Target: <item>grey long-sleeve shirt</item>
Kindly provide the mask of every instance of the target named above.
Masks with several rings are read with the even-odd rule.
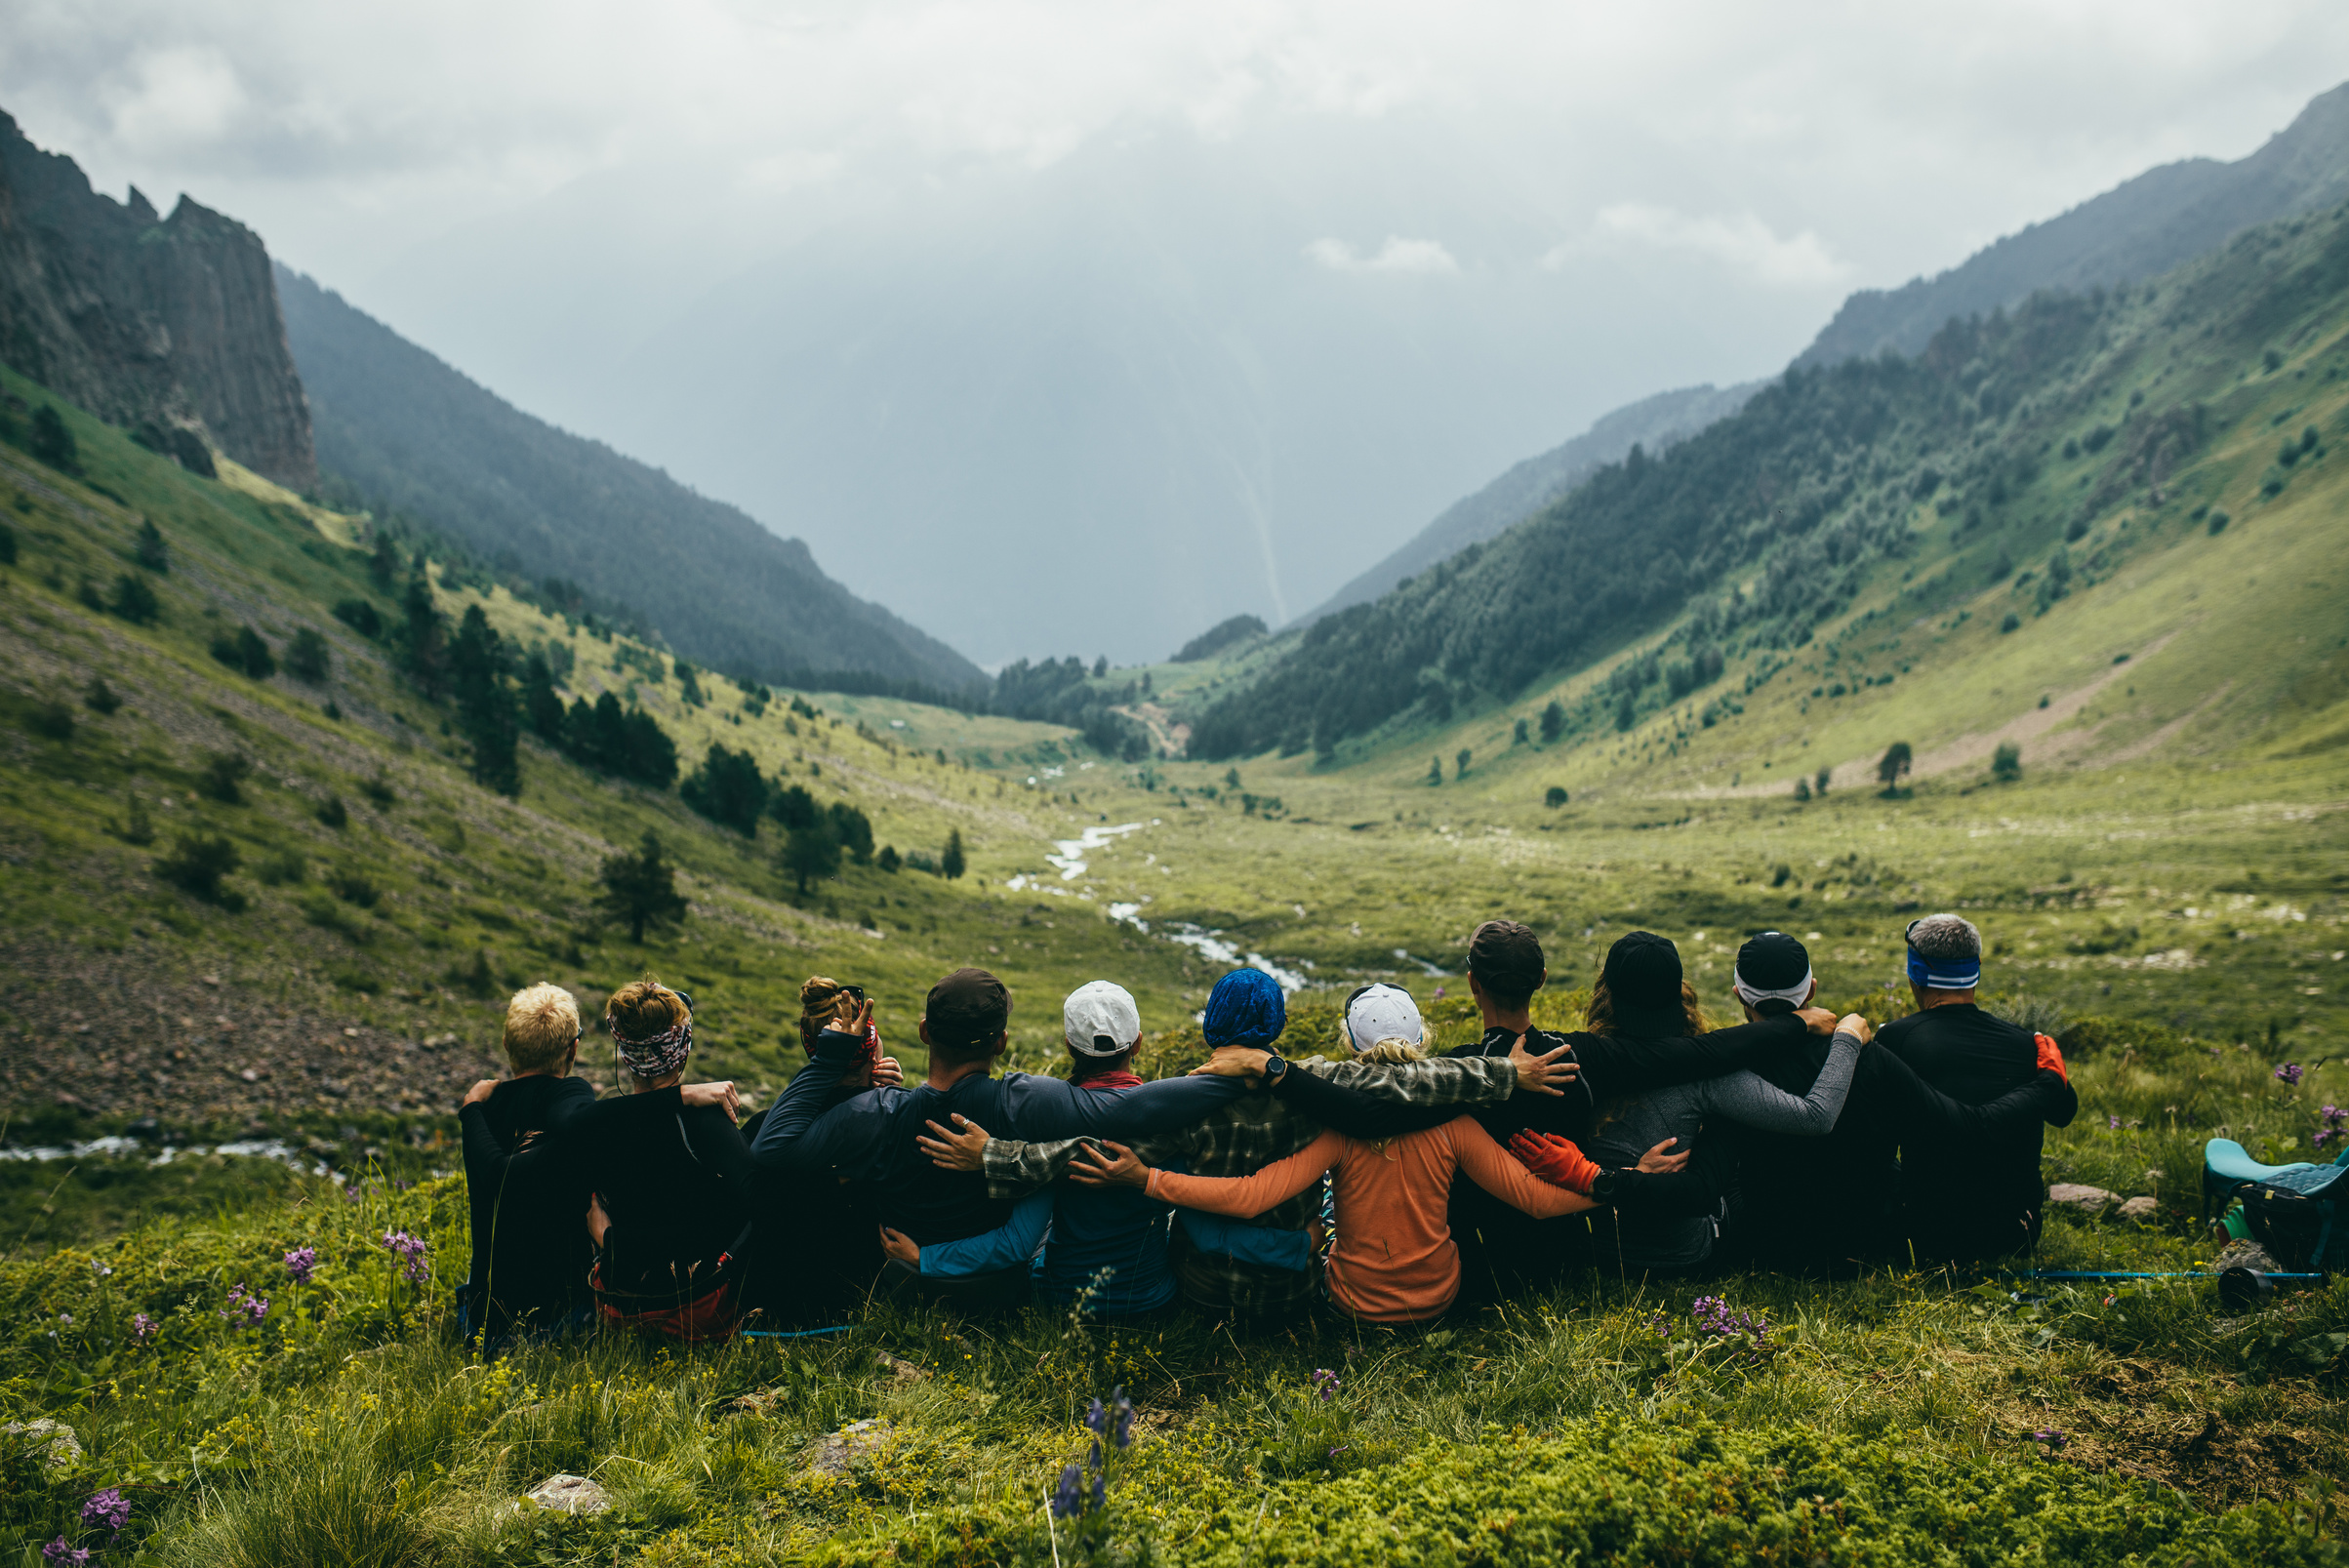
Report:
[[[1705,1116],[1714,1115],[1761,1130],[1794,1136],[1823,1136],[1833,1129],[1848,1093],[1861,1043],[1857,1035],[1840,1030],[1833,1038],[1826,1063],[1808,1093],[1797,1098],[1749,1070],[1620,1098],[1600,1107],[1597,1131],[1585,1153],[1604,1168],[1634,1167],[1646,1150],[1668,1139],[1679,1139],[1681,1149],[1692,1148]],[[1618,1222],[1624,1264],[1631,1267],[1685,1267],[1701,1262],[1711,1253],[1721,1216],[1623,1215]]]

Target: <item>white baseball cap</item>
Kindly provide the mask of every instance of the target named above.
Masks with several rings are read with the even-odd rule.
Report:
[[[1134,1046],[1139,1040],[1141,1025],[1137,1004],[1127,989],[1112,982],[1096,981],[1084,985],[1069,995],[1064,1006],[1065,1038],[1070,1047],[1080,1054],[1096,1057],[1113,1057]]]
[[[1400,1039],[1415,1045],[1424,1044],[1424,1022],[1412,996],[1401,987],[1376,983],[1355,993],[1346,1005],[1345,1022],[1349,1043],[1357,1053],[1365,1052],[1383,1039]]]

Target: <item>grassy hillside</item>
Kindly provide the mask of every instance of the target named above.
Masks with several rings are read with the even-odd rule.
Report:
[[[597,778],[526,741],[518,801],[470,784],[449,715],[385,667],[389,653],[334,617],[333,606],[355,597],[396,614],[368,579],[352,526],[231,468],[223,482],[198,480],[67,408],[82,459],[79,480],[0,448],[0,501],[16,543],[4,649],[7,944],[23,1027],[72,1036],[78,1049],[59,1059],[13,1057],[0,1083],[14,1137],[55,1139],[154,1117],[202,1138],[315,1124],[351,1150],[438,1127],[449,1091],[487,1066],[498,1001],[510,983],[545,977],[571,985],[589,1000],[648,965],[698,988],[713,1068],[772,1083],[790,1065],[780,1045],[802,975],[828,970],[862,979],[884,997],[884,1024],[904,1030],[936,972],[981,957],[1018,976],[1035,955],[1179,975],[1180,951],[1154,951],[1100,923],[1029,936],[992,884],[1075,822],[1075,808],[1007,781],[1043,766],[1080,766],[1068,731],[865,698],[811,697],[822,718],[796,717],[782,697],[753,717],[738,686],[702,671],[694,706],[667,660],[624,638],[603,642],[496,591],[484,607],[516,643],[572,649],[571,696],[624,690],[673,733],[689,770],[714,739],[755,755],[766,772],[866,811],[879,844],[935,857],[951,829],[961,831],[975,869],[963,882],[851,864],[796,905],[773,859],[781,834],[770,820],[754,842],[704,822],[668,792]],[[680,933],[636,949],[591,909],[600,860],[660,833],[695,909]],[[180,843],[217,835],[236,856],[217,900],[193,896],[154,871]],[[215,661],[211,641],[247,625],[277,655],[279,673],[258,680]],[[332,672],[315,683],[283,672],[292,638],[305,629],[326,641]],[[108,611],[124,578],[149,586],[159,613],[144,625]],[[140,520],[155,522],[170,555],[161,575],[134,565]],[[207,771],[220,756],[244,760],[233,803],[207,795]],[[1050,1038],[1046,1008],[1020,1017],[1023,1040]],[[88,704],[93,680],[103,680],[121,706],[103,714]],[[38,407],[40,390],[12,378],[9,389]],[[442,592],[452,622],[471,595]]]
[[[1724,751],[1777,764],[1755,711],[1819,693],[1855,712],[1915,672],[1921,657],[1966,658],[2008,625],[2093,623],[2108,640],[2102,659],[2146,649],[2149,626],[2179,630],[2181,663],[2224,648],[2223,614],[2169,627],[2187,600],[2160,605],[2147,575],[2196,576],[2202,562],[2289,553],[2303,531],[2338,513],[2331,479],[2349,387],[2349,221],[2337,213],[2249,232],[2224,253],[2143,289],[2090,299],[2042,298],[2010,316],[1948,326],[1925,355],[1788,374],[1739,414],[1662,456],[1606,468],[1550,511],[1381,600],[1320,623],[1257,683],[1218,700],[1197,719],[1194,746],[1209,757],[1312,749],[1327,763],[1383,754],[1465,712],[1491,713],[1501,699],[1520,717],[1559,697],[1562,740],[1593,756],[1644,764],[1642,724],[1668,719],[1673,736],[1738,718]],[[2269,627],[2323,606],[2324,589],[2288,567],[2229,607]],[[2263,643],[2258,692],[2274,694],[2317,673],[2333,645],[2315,630],[2316,643]],[[1997,677],[1967,683],[2011,704],[2017,695]],[[1589,672],[1600,684],[1545,690],[1566,671]],[[2262,712],[2259,699],[2239,685],[2234,715]],[[1942,620],[1964,644],[1928,643]],[[2105,608],[2134,592],[2138,618]]]

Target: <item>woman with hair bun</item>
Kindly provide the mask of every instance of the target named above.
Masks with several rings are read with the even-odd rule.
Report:
[[[647,1327],[690,1343],[732,1333],[743,1309],[742,1283],[749,1246],[756,1176],[748,1146],[724,1105],[687,1105],[679,1086],[694,1041],[693,998],[647,976],[613,992],[602,1018],[628,1092],[584,1107],[566,1123],[562,1136],[591,1190],[587,1225],[598,1253],[590,1279],[600,1314],[609,1321]]]

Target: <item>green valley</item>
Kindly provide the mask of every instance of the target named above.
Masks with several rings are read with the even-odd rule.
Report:
[[[1923,353],[1793,371],[1732,418],[1660,454],[1606,466],[1541,515],[1314,626],[1151,667],[1020,666],[1055,722],[723,675],[430,533],[294,494],[220,456],[210,478],[11,371],[0,438],[0,946],[10,978],[0,1169],[0,1561],[38,1563],[47,1545],[155,1563],[789,1562],[2340,1562],[2349,1286],[2328,1279],[2253,1312],[2219,1303],[2199,1182],[2204,1142],[2227,1136],[2273,1162],[2333,1155],[2349,985],[2349,208],[2265,226],[2154,282],[1950,324]],[[1571,1024],[1615,938],[1644,928],[1676,941],[1708,1012],[1733,1018],[1729,963],[1744,937],[1775,926],[1807,942],[1828,1001],[1882,1022],[1906,1012],[1901,931],[1916,914],[1948,908],[1984,928],[1990,1000],[2063,1044],[2084,1109],[2045,1143],[2045,1177],[2151,1202],[2051,1207],[2038,1266],[2129,1275],[2072,1282],[1897,1266],[1836,1281],[1594,1275],[1397,1332],[1317,1319],[1256,1335],[1186,1315],[1105,1329],[1038,1309],[989,1322],[875,1300],[847,1322],[692,1349],[612,1332],[484,1361],[461,1345],[448,1296],[471,1260],[453,1104],[497,1059],[506,996],[551,979],[592,1010],[642,972],[692,989],[703,1027],[694,1067],[767,1103],[799,1065],[797,986],[817,973],[866,985],[910,1070],[924,989],[949,967],[985,965],[1014,992],[1013,1064],[1062,1073],[1060,998],[1106,976],[1140,999],[1152,1074],[1195,1065],[1208,988],[1243,961],[1291,981],[1289,1056],[1334,1048],[1340,997],[1374,977],[1409,985],[1444,1045],[1476,1037],[1461,951],[1490,915],[1533,924],[1551,963],[1536,1019]],[[1107,1509],[1053,1523],[1045,1500],[1113,1388],[1132,1394],[1138,1439],[1110,1457]],[[600,702],[674,744],[675,780],[617,777],[583,737]],[[685,908],[635,937],[605,868],[656,846]],[[558,1471],[592,1476],[613,1506],[578,1515],[515,1502]],[[1734,1335],[1700,1326],[1703,1295],[1767,1319]],[[600,1084],[614,1069],[591,1032],[580,1066]]]

